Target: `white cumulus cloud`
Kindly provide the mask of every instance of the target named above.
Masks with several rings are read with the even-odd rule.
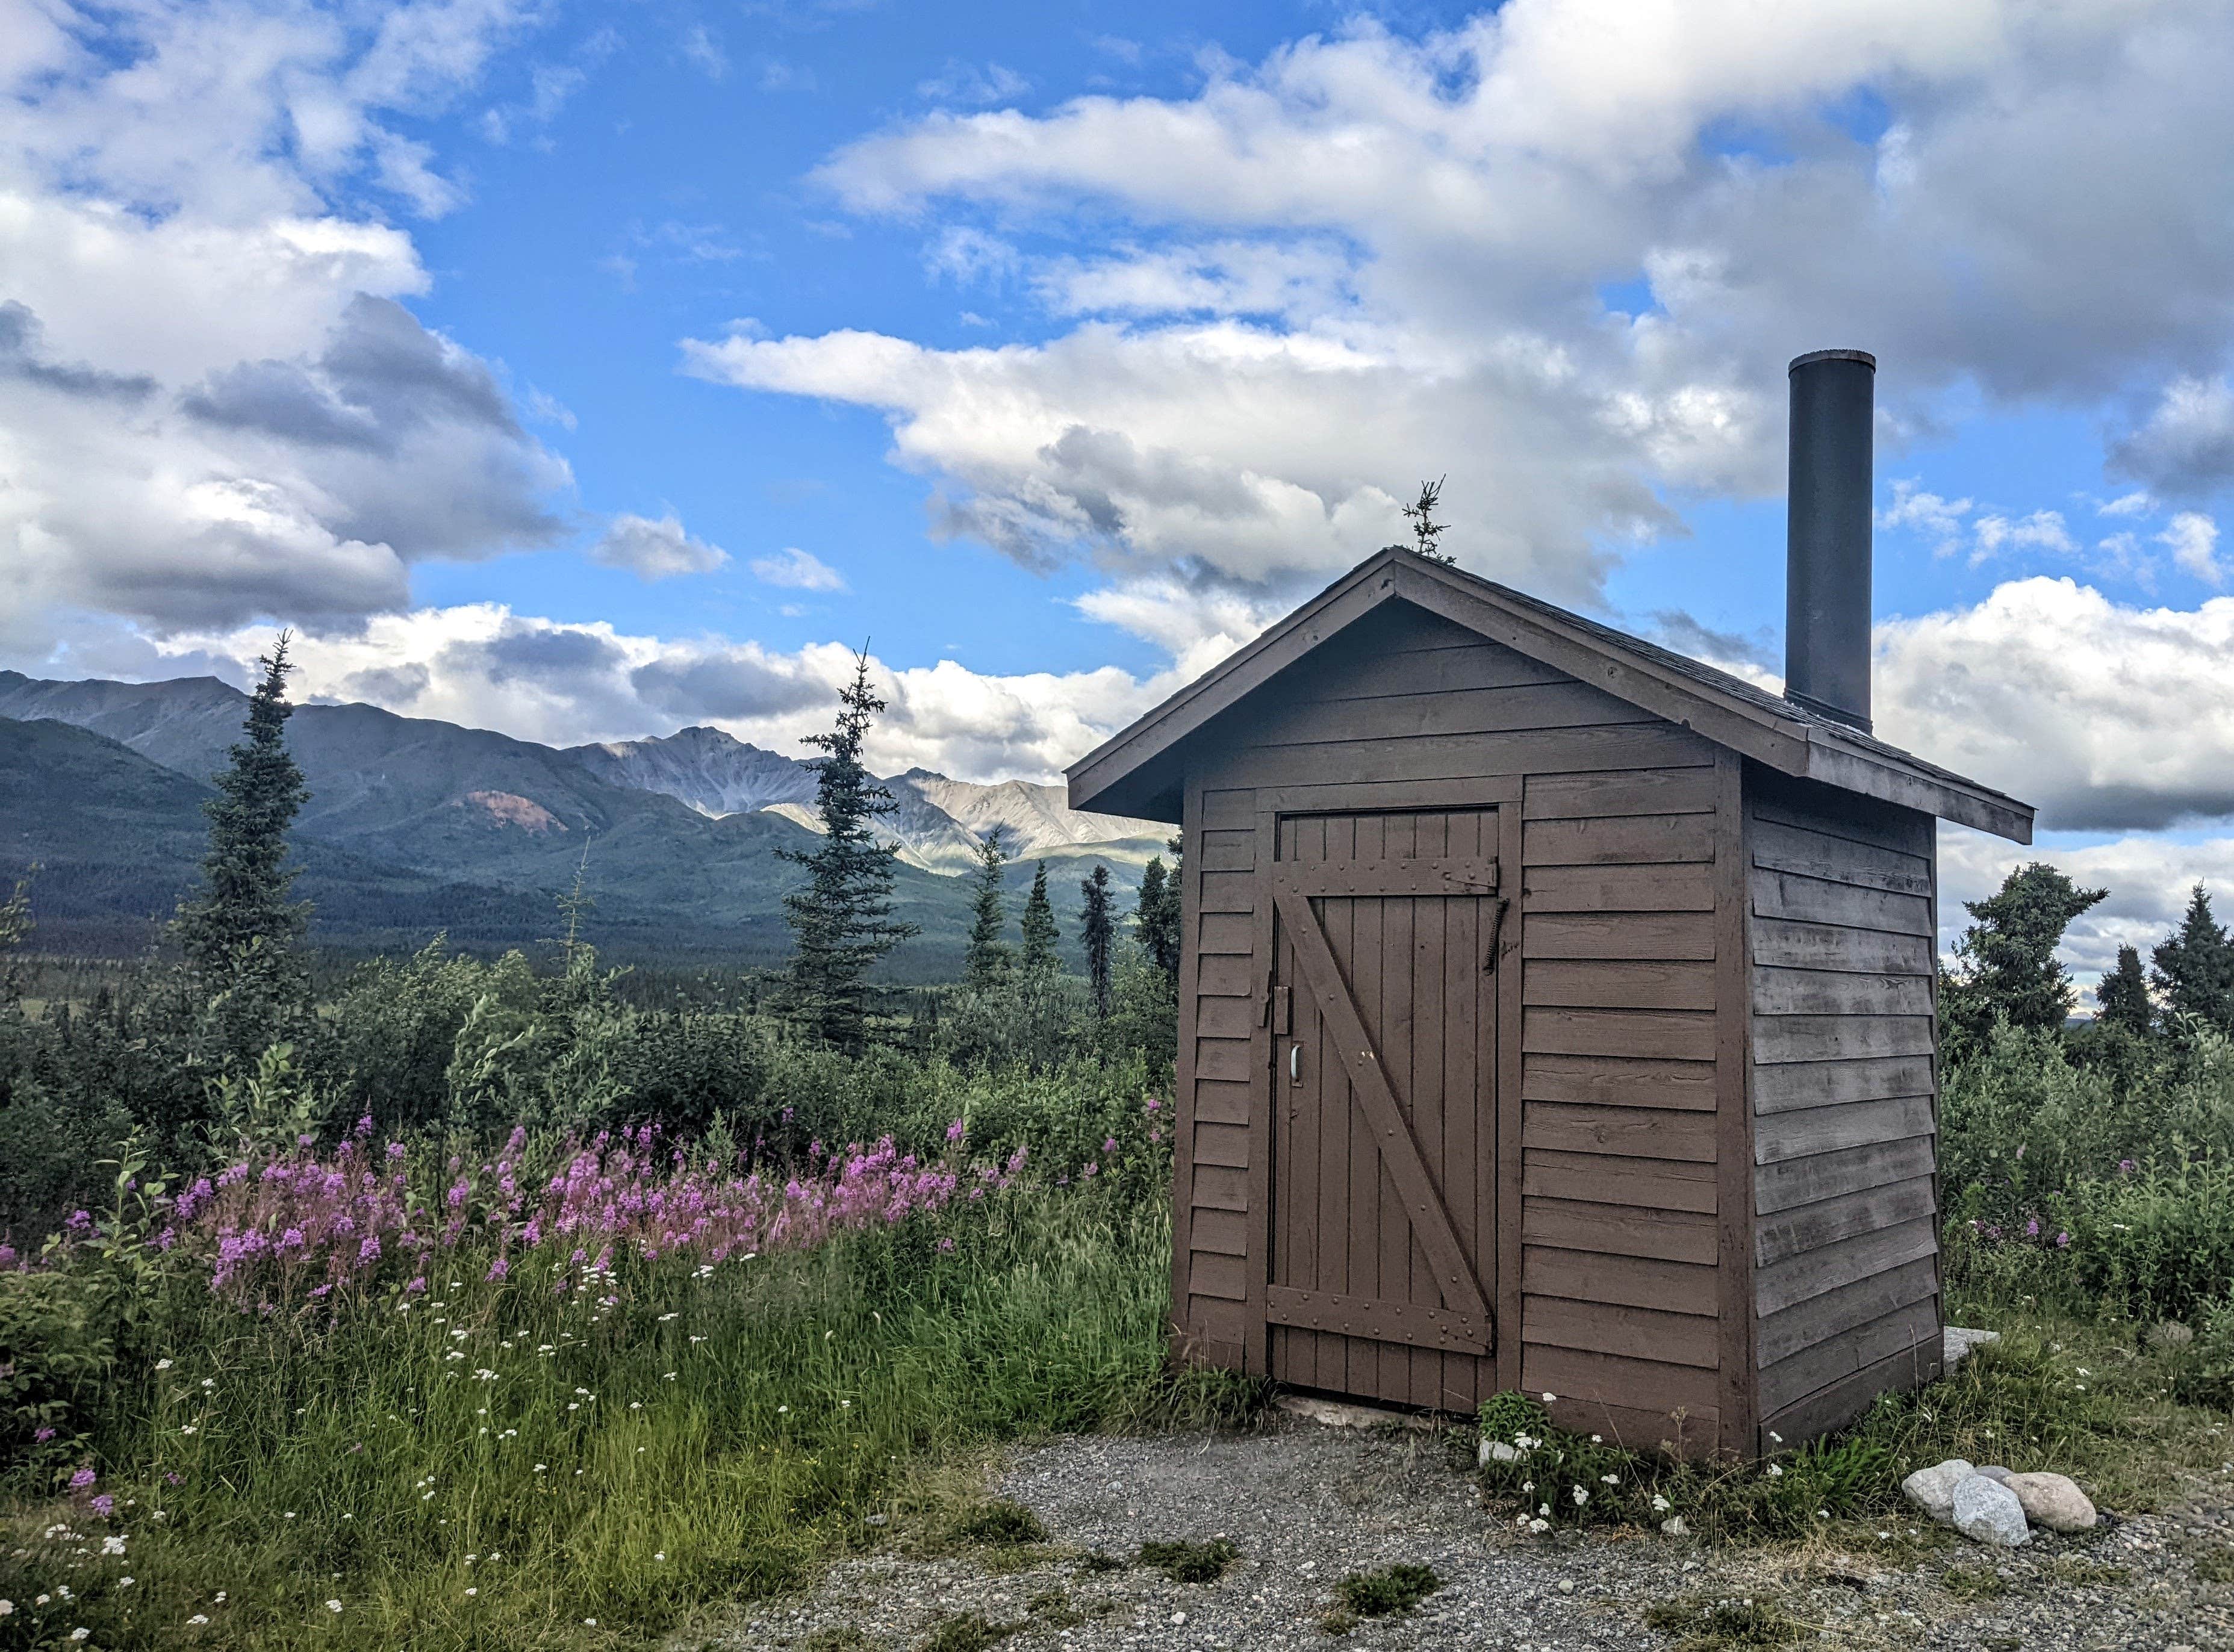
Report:
[[[670,513],[657,520],[627,513],[615,517],[588,552],[592,561],[627,570],[649,581],[680,575],[710,572],[728,562],[728,554],[718,546],[690,536],[677,516]]]

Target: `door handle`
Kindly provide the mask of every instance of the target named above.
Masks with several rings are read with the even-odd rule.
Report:
[[[1300,1042],[1290,1044],[1289,1067],[1291,1084],[1300,1086],[1301,1082],[1300,1061],[1301,1048]]]

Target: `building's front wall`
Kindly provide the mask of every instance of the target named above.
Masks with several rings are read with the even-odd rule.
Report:
[[[1688,730],[1417,610],[1395,604],[1332,639],[1214,724],[1188,761],[1184,805],[1186,858],[1175,1186],[1174,1330],[1186,1356],[1255,1373],[1357,1372],[1343,1390],[1454,1407],[1499,1387],[1558,1394],[1555,1415],[1637,1445],[1752,1450],[1754,1439],[1746,1056],[1745,873],[1736,853],[1741,806],[1738,761]],[[1344,1346],[1357,1340],[1266,1322],[1264,1303],[1280,1167],[1273,1163],[1273,1037],[1267,1021],[1272,820],[1315,809],[1482,807],[1498,808],[1501,889],[1511,904],[1498,933],[1496,1198],[1478,1241],[1498,1328],[1494,1359],[1467,1363]]]
[[[1748,767],[1746,787],[1747,939],[1751,959],[1754,1354],[1760,1370],[1760,1449],[1783,1449],[1852,1419],[1879,1392],[1918,1386],[1939,1373],[1942,1342],[1936,1141],[1936,822],[1925,815]]]

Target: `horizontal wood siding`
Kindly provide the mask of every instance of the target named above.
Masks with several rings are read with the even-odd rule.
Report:
[[[1522,999],[1524,1388],[1558,1396],[1551,1407],[1561,1420],[1649,1448],[1665,1440],[1695,1454],[1716,1448],[1725,1305],[1719,1281],[1716,1096],[1717,1073],[1716,796],[1712,749],[1663,729],[1661,748],[1617,770],[1530,772],[1525,783],[1519,906]]]
[[[1885,1388],[1917,1384],[1937,1372],[1941,1331],[1936,1159],[1936,828],[1929,818],[1756,770],[1748,772],[1745,846],[1753,1101],[1754,1329],[1762,1451],[1783,1450],[1848,1420]]]

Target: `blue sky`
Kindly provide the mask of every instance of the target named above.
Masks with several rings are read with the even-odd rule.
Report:
[[[301,631],[308,689],[559,741],[662,733],[699,721],[781,748],[820,720],[848,650],[868,640],[893,702],[879,755],[974,778],[1048,774],[1401,529],[1395,508],[1423,476],[1448,474],[1449,545],[1467,565],[1773,681],[1782,651],[1782,362],[1801,349],[1855,344],[1879,354],[1878,584],[1880,731],[2038,802],[2056,856],[2120,891],[2074,938],[2081,963],[2161,930],[2192,878],[2234,878],[2234,689],[2220,525],[2234,492],[2234,222],[2223,200],[2234,19],[2205,0],[2047,9],[1979,0],[1838,0],[1767,13],[1741,1],[1523,0],[1482,7],[570,3],[141,1],[102,11],[0,0],[11,122],[0,127],[1,663],[49,675],[238,674],[280,624]],[[1950,889],[1989,888],[2011,854],[1950,832]]]

